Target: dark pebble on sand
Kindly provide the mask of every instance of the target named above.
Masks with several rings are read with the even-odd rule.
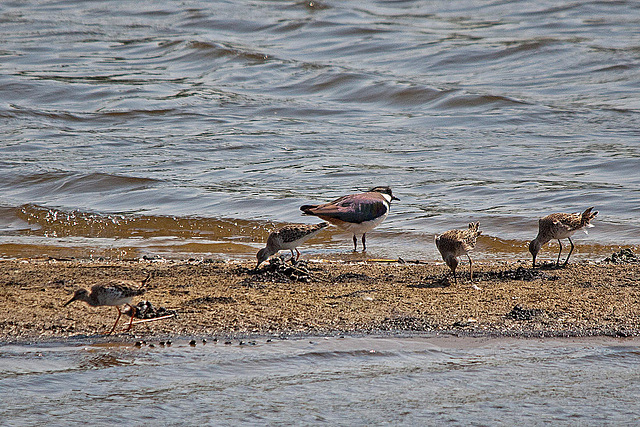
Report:
[[[524,308],[518,305],[516,305],[510,312],[506,314],[506,317],[510,319],[522,321],[526,321],[531,320],[539,316],[544,314],[544,310],[540,309],[536,309]]]

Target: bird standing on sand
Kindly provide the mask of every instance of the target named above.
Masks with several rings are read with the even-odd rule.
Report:
[[[443,259],[452,271],[454,279],[454,283],[457,283],[456,270],[459,262],[457,258],[462,255],[467,255],[469,262],[470,277],[472,281],[472,261],[468,253],[471,250],[475,248],[477,238],[482,233],[479,229],[479,222],[469,223],[468,229],[455,229],[447,231],[435,237],[435,244],[441,254]]]
[[[304,224],[293,224],[285,226],[278,230],[271,233],[268,238],[266,247],[258,251],[257,256],[257,268],[260,264],[279,251],[289,249],[292,255],[292,261],[294,258],[294,248],[296,252],[295,261],[299,259],[300,253],[297,248],[306,241],[320,232],[321,230],[330,224],[323,222],[321,223],[312,225]]]
[[[562,247],[561,239],[567,238],[571,245],[571,249],[563,265],[565,267],[574,249],[574,245],[570,237],[578,230],[594,226],[590,222],[599,212],[592,212],[593,207],[589,207],[582,214],[578,213],[569,214],[565,213],[557,213],[551,214],[539,219],[539,229],[537,237],[529,243],[529,250],[533,257],[533,267],[535,267],[537,255],[543,245],[553,239],[557,239],[560,246],[556,266],[558,268]],[[582,230],[587,234],[587,230]]]
[[[131,329],[135,310],[131,305],[133,297],[143,294],[146,290],[144,287],[151,276],[150,273],[143,281],[121,280],[115,280],[105,284],[99,284],[92,286],[90,292],[82,288],[76,290],[72,298],[64,304],[65,307],[74,301],[83,301],[93,307],[104,306],[115,306],[118,312],[118,316],[111,330],[107,335],[113,333],[122,314],[120,305],[128,305],[133,310],[127,331]]]
[[[363,251],[366,251],[366,233],[376,227],[387,217],[390,207],[390,201],[399,199],[393,195],[389,186],[380,186],[371,189],[367,192],[343,196],[329,203],[318,205],[304,205],[299,209],[308,215],[314,215],[339,227],[353,234],[354,251],[357,251],[357,235],[362,235]]]

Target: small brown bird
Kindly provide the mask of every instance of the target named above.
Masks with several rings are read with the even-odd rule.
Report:
[[[565,267],[574,249],[574,245],[570,237],[577,231],[581,229],[588,228],[593,226],[590,222],[599,212],[592,212],[593,207],[590,207],[582,213],[575,213],[571,214],[563,213],[557,213],[551,214],[539,219],[539,229],[537,237],[529,243],[529,250],[533,257],[533,267],[536,267],[536,258],[542,246],[553,239],[557,239],[560,246],[556,265],[558,268],[562,247],[561,239],[567,238],[571,245],[570,251],[563,265]]]
[[[64,304],[65,307],[76,300],[83,301],[93,307],[104,306],[115,306],[118,312],[118,316],[111,330],[107,335],[113,333],[122,314],[120,305],[128,305],[132,310],[136,310],[130,305],[133,297],[143,294],[146,290],[144,287],[152,275],[149,273],[147,277],[142,281],[124,280],[115,280],[105,284],[98,284],[91,287],[91,291],[81,288],[76,290],[72,298]],[[127,331],[131,329],[133,320],[133,311]]]
[[[479,222],[469,223],[468,229],[456,229],[447,231],[435,237],[435,242],[436,246],[441,254],[443,259],[452,271],[454,279],[454,283],[457,283],[456,270],[459,262],[457,258],[462,255],[467,255],[469,262],[470,277],[472,280],[472,260],[467,252],[475,248],[477,238],[482,233],[479,229]]]
[[[323,222],[321,223],[312,225],[304,224],[295,224],[287,225],[278,230],[271,233],[268,238],[266,247],[257,252],[257,264],[256,268],[267,259],[281,250],[290,249],[293,261],[294,257],[294,250],[296,251],[295,262],[299,259],[300,253],[297,248],[330,224]]]

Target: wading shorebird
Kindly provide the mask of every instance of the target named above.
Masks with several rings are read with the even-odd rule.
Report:
[[[316,216],[335,225],[344,230],[353,234],[354,251],[357,251],[357,234],[362,236],[363,251],[366,251],[366,233],[376,227],[387,217],[390,207],[390,201],[399,199],[393,195],[389,186],[378,186],[364,193],[355,194],[343,196],[329,203],[318,205],[304,205],[300,207],[304,214]]]
[[[257,264],[256,268],[270,257],[281,250],[291,250],[292,259],[296,261],[300,258],[300,253],[297,248],[306,241],[320,232],[321,230],[330,224],[323,222],[321,223],[312,225],[304,224],[295,224],[287,225],[278,230],[271,233],[268,238],[266,247],[258,251],[257,256]],[[295,249],[297,256],[293,253]]]
[[[84,301],[89,305],[94,307],[103,306],[115,306],[118,312],[118,316],[111,330],[107,335],[113,333],[122,314],[121,305],[128,305],[131,309],[131,319],[127,331],[131,329],[132,326],[135,309],[131,304],[133,297],[143,294],[146,290],[144,287],[152,275],[149,273],[147,277],[142,281],[126,280],[114,280],[104,284],[99,284],[92,286],[90,291],[82,288],[76,290],[72,298],[63,305],[66,306],[75,301]]]
[[[563,213],[557,213],[551,214],[539,219],[539,229],[537,237],[529,243],[529,250],[533,257],[533,267],[536,267],[536,258],[542,246],[551,240],[557,239],[560,247],[556,264],[558,268],[562,247],[561,239],[567,238],[571,245],[571,249],[563,265],[565,267],[574,249],[574,245],[570,237],[577,231],[581,229],[588,234],[585,228],[594,227],[590,222],[599,212],[592,212],[593,207],[590,207],[582,213],[575,213],[571,214]]]
[[[468,229],[455,229],[447,231],[435,237],[435,244],[441,254],[443,259],[452,271],[454,279],[454,283],[457,283],[456,270],[459,262],[457,258],[462,255],[467,255],[469,262],[470,277],[472,281],[472,261],[468,253],[471,250],[475,248],[477,238],[482,233],[479,229],[479,222],[469,223]]]

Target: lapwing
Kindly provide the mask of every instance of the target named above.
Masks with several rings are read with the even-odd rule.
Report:
[[[299,209],[308,215],[314,215],[337,226],[342,229],[353,234],[354,251],[357,251],[357,236],[361,234],[363,251],[366,251],[366,233],[380,224],[388,216],[391,200],[400,200],[393,195],[389,186],[378,186],[367,192],[343,196],[329,203],[318,205],[304,205]]]

